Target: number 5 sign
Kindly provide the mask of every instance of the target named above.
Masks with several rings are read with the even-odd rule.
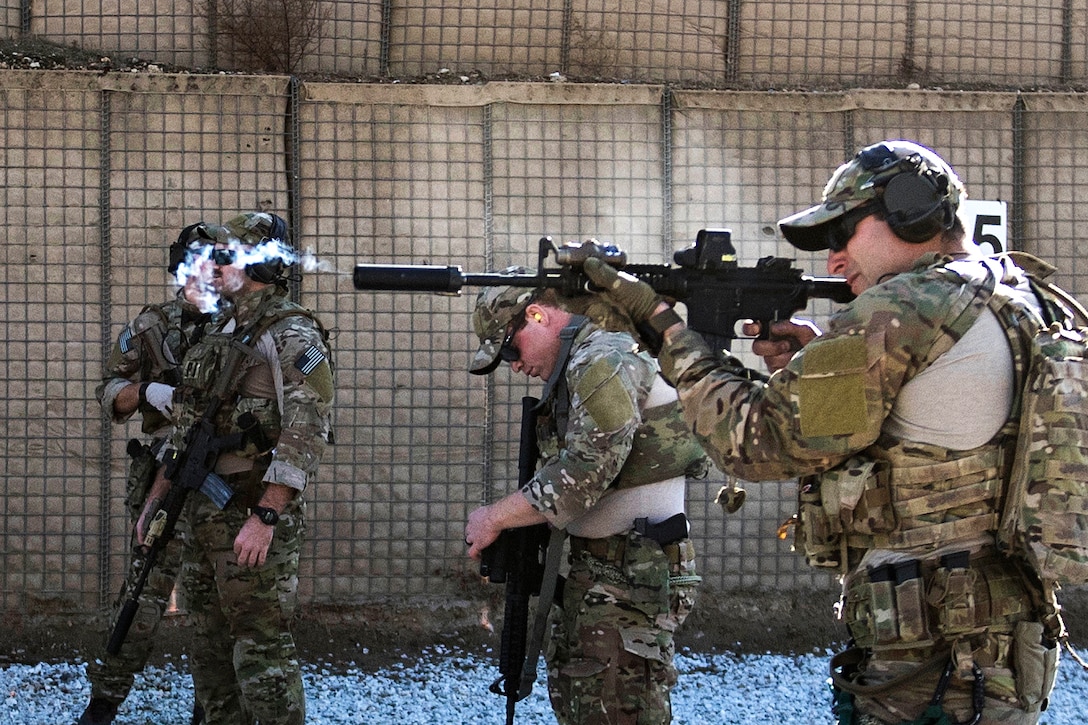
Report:
[[[983,254],[997,254],[1008,250],[1007,217],[1007,203],[1003,201],[977,200],[968,199],[960,205],[960,213],[969,236],[980,246]]]

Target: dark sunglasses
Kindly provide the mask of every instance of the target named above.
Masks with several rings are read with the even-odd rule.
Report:
[[[512,364],[520,359],[520,352],[513,343],[513,339],[517,332],[525,326],[526,320],[525,316],[523,312],[520,320],[512,324],[509,330],[505,336],[499,348],[499,358],[503,361]]]
[[[845,249],[856,232],[856,228],[860,221],[869,216],[876,214],[878,210],[867,204],[850,211],[829,224],[827,232],[828,249],[832,252],[839,252]]]
[[[237,257],[236,251],[232,249],[215,248],[212,252],[211,260],[218,266],[230,266],[236,261]]]

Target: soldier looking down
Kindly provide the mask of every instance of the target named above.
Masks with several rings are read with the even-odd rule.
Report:
[[[545,522],[570,534],[570,573],[551,613],[552,640],[547,650],[549,696],[558,721],[563,724],[666,723],[671,721],[670,691],[676,681],[673,635],[693,607],[697,582],[693,547],[684,515],[686,475],[705,471],[704,455],[681,421],[676,394],[661,377],[653,358],[640,351],[628,333],[607,331],[568,310],[555,291],[494,287],[479,293],[472,323],[481,342],[469,371],[488,375],[504,360],[517,372],[546,381],[536,430],[542,462],[532,479],[519,490],[470,513],[464,535],[475,559],[506,529]],[[655,537],[659,523],[678,523],[676,533]]]

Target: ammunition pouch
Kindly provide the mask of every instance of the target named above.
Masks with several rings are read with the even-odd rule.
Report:
[[[931,647],[937,639],[952,641],[966,635],[985,633],[1009,638],[1019,622],[1033,618],[1032,597],[1020,572],[1003,556],[990,552],[971,555],[964,551],[945,555],[936,561],[911,559],[860,569],[849,577],[844,594],[843,617],[857,646],[875,650]]]
[[[801,480],[799,488],[799,526],[797,530],[797,544],[810,566],[845,570],[847,557],[845,548],[851,535],[870,536],[891,534],[897,527],[897,519],[892,504],[890,481],[890,467],[887,462],[858,456],[850,459],[836,469],[817,476],[807,476]]]
[[[844,574],[859,561],[863,552],[873,549],[934,549],[955,541],[973,539],[996,531],[1002,452],[998,446],[989,444],[964,454],[912,443],[909,454],[902,443],[895,449],[881,449],[851,458],[831,471],[801,479],[798,495],[797,546],[811,566],[836,569]]]

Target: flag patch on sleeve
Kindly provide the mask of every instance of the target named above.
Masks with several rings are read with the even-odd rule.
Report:
[[[312,373],[326,358],[322,351],[312,344],[308,349],[301,354],[294,364],[297,369],[305,375]]]
[[[118,344],[122,354],[128,353],[133,348],[132,339],[133,335],[130,327],[126,326],[122,331],[118,339]]]

